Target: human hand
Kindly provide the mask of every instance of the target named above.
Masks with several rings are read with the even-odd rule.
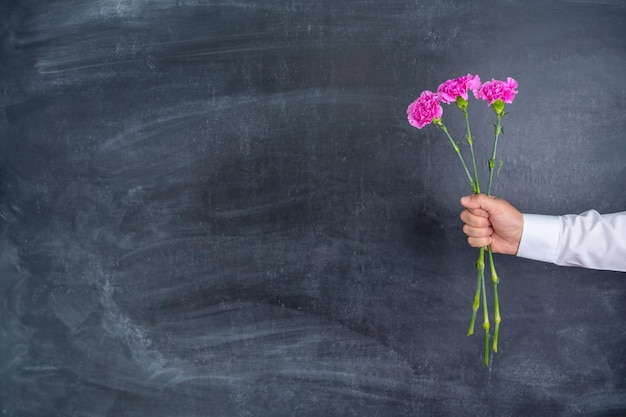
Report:
[[[460,218],[464,222],[463,231],[468,237],[468,243],[473,247],[484,247],[491,245],[492,252],[512,255],[516,255],[519,247],[523,228],[523,216],[517,209],[505,200],[483,194],[469,195],[462,198],[461,203],[466,209],[461,212]]]

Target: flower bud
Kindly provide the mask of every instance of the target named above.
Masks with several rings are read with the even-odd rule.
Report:
[[[499,99],[492,103],[492,108],[496,114],[497,115],[501,118],[504,114],[504,110],[505,104],[503,100]]]
[[[457,96],[456,99],[456,104],[458,108],[464,111],[466,110],[468,105],[468,101],[462,97],[461,96]]]

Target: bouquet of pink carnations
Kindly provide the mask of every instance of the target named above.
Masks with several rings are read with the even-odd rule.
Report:
[[[482,84],[479,76],[468,75],[449,80],[439,85],[436,93],[428,90],[422,92],[416,100],[408,106],[407,112],[409,124],[419,129],[431,123],[438,127],[443,131],[452,147],[459,158],[472,190],[476,194],[481,193],[473,144],[475,138],[471,135],[468,113],[469,92],[471,91],[476,99],[486,100],[496,114],[496,120],[493,146],[491,156],[488,160],[489,173],[486,194],[490,196],[496,162],[496,155],[498,140],[503,131],[501,120],[507,114],[504,110],[506,103],[512,103],[517,91],[517,82],[512,78],[508,77],[506,81],[497,80],[493,79]],[[492,347],[493,351],[497,353],[499,331],[501,320],[498,295],[498,285],[499,279],[496,272],[491,247],[479,248],[479,256],[476,263],[477,273],[477,281],[468,336],[473,334],[475,326],[476,315],[482,300],[483,312],[483,328],[485,332],[485,364],[489,365],[489,356],[490,326],[486,292],[484,271],[485,267],[485,248],[488,253],[494,292],[494,316],[495,326]],[[454,102],[462,112],[465,120],[466,133],[465,137],[471,157],[472,171],[468,168],[458,143],[454,141],[442,120],[443,110],[441,103],[449,104]]]

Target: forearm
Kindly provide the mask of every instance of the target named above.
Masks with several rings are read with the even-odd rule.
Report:
[[[626,212],[601,215],[594,209],[578,215],[551,216],[524,214],[524,227],[517,256],[530,259],[553,263],[564,266],[576,266],[594,269],[621,271],[626,272]]]

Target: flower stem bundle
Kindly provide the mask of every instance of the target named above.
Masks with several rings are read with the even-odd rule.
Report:
[[[481,193],[474,147],[474,138],[471,133],[468,112],[468,104],[470,90],[476,99],[486,100],[496,114],[496,120],[493,145],[491,156],[488,160],[489,175],[486,194],[491,195],[496,162],[498,140],[503,132],[501,121],[505,114],[504,109],[506,103],[511,103],[517,93],[517,82],[511,77],[504,81],[494,79],[481,84],[480,77],[469,74],[461,77],[449,80],[439,85],[436,93],[427,90],[423,91],[417,99],[409,105],[407,111],[409,124],[419,129],[431,123],[440,128],[444,133],[453,149],[458,156],[473,193],[477,194]],[[479,255],[475,265],[477,272],[476,290],[474,296],[468,336],[474,333],[476,319],[481,303],[483,308],[483,328],[485,332],[485,346],[484,357],[485,365],[489,365],[490,339],[490,325],[487,300],[485,277],[485,252],[487,250],[494,296],[494,318],[495,326],[491,348],[494,352],[498,352],[498,341],[501,319],[499,306],[498,289],[499,279],[496,270],[491,246],[479,248]],[[465,121],[466,133],[466,139],[470,152],[473,172],[470,172],[468,165],[465,161],[458,143],[454,141],[442,120],[443,110],[441,103],[449,104],[454,102],[462,112]]]

